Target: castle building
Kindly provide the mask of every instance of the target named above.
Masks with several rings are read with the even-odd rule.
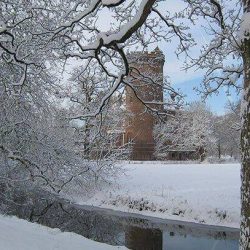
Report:
[[[127,122],[125,130],[125,143],[130,142],[132,146],[131,160],[155,160],[154,151],[155,145],[153,135],[153,128],[155,121],[154,113],[163,111],[163,67],[165,59],[163,54],[158,47],[150,53],[148,52],[135,52],[129,55],[128,57],[130,65],[131,71],[130,75],[127,80],[128,84],[126,87],[126,108],[130,115]]]

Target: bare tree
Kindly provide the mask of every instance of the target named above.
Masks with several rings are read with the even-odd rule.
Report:
[[[187,153],[193,152],[193,155],[189,157],[202,161],[214,150],[215,144],[216,139],[213,134],[213,124],[212,120],[213,116],[204,103],[194,102],[184,109],[180,110],[176,110],[173,118],[168,118],[166,122],[163,122],[156,125],[154,133],[155,134],[157,154],[162,155],[166,157],[169,152],[174,151],[178,152]]]
[[[215,116],[213,120],[214,124],[214,134],[216,138],[217,152],[218,158],[220,159],[222,155],[226,156],[230,156],[232,158],[239,160],[240,158],[240,129],[241,125],[240,118],[241,120],[240,113],[240,103],[235,103],[229,102],[226,108],[226,114],[218,116]]]
[[[242,28],[241,32],[243,33],[241,50],[243,59],[244,69],[244,86],[243,84],[244,93],[242,103],[242,120],[241,141],[242,163],[242,167],[241,176],[242,180],[241,195],[242,206],[241,211],[242,218],[241,225],[241,249],[250,249],[250,235],[249,231],[250,227],[250,181],[250,129],[250,72],[250,29],[249,25],[250,17],[250,1],[243,0],[244,12],[242,23]]]
[[[187,67],[198,67],[206,70],[206,72],[203,83],[199,91],[206,97],[212,93],[216,92],[222,87],[235,87],[238,91],[243,90],[242,105],[241,149],[242,167],[241,173],[242,183],[241,194],[242,208],[241,212],[242,216],[241,229],[240,249],[250,249],[250,237],[249,233],[250,223],[249,217],[250,189],[249,173],[250,169],[249,160],[250,151],[249,140],[249,104],[249,71],[250,63],[249,59],[250,49],[250,41],[249,37],[250,31],[249,23],[250,2],[243,0],[230,1],[230,5],[222,1],[201,1],[197,0],[193,1],[186,0],[189,5],[188,10],[189,16],[194,23],[197,17],[202,17],[208,23],[207,27],[207,31],[212,40],[202,48],[201,55],[197,58],[191,58]],[[240,79],[243,74],[243,83],[242,85]]]

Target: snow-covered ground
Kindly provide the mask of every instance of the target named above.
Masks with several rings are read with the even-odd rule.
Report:
[[[72,233],[62,232],[58,229],[53,229],[33,223],[28,222],[24,220],[19,219],[16,217],[5,217],[0,214],[0,249],[3,250],[84,250],[105,250],[128,249],[124,247],[120,247],[112,246],[106,244],[93,241],[85,238],[79,235]]]
[[[74,199],[77,203],[109,208],[128,212],[132,212],[164,218],[181,220],[214,225],[219,225],[235,227],[239,227],[240,215],[240,164],[167,164],[154,162],[152,163],[124,164],[126,174],[117,179],[117,184],[104,188],[91,197],[75,197]]]

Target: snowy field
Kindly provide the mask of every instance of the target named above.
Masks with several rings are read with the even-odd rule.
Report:
[[[51,229],[47,227],[32,223],[19,219],[15,217],[5,217],[1,215],[0,218],[0,249],[3,250],[103,250],[128,249],[124,247],[111,246],[103,243],[99,243],[85,238],[79,235],[72,233],[62,232],[58,229]]]
[[[214,225],[220,225],[234,227],[239,227],[240,215],[240,164],[176,164],[148,163],[124,164],[125,174],[117,178],[117,183],[105,188],[98,192],[94,196],[87,198],[79,197],[74,199],[77,203],[109,208],[129,212],[137,213],[164,218],[188,221]]]

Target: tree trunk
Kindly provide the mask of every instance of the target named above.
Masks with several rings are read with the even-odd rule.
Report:
[[[241,178],[242,182],[241,191],[241,225],[240,246],[240,250],[250,250],[250,39],[245,39],[243,46],[243,52],[244,74],[244,94],[242,104],[242,122],[241,141],[242,159]],[[250,0],[243,0],[244,8],[244,12],[250,12]]]
[[[84,156],[86,159],[90,159],[90,126],[89,121],[86,121],[84,132],[85,136],[84,141]]]
[[[218,148],[218,158],[221,159],[221,143],[219,141]]]

